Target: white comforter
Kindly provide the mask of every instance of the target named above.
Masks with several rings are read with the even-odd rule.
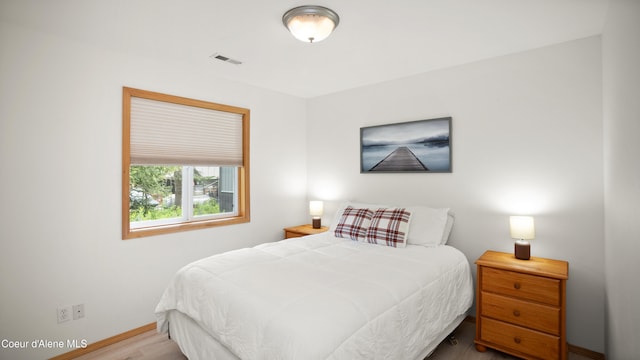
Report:
[[[394,248],[351,241],[324,234],[297,238],[224,253],[200,260],[186,266],[180,270],[165,291],[156,309],[158,329],[164,332],[168,328],[167,311],[177,310],[192,318],[213,337],[242,359],[414,359],[454,319],[468,310],[474,297],[469,262],[461,252],[449,245],[432,248],[410,245],[405,248]]]

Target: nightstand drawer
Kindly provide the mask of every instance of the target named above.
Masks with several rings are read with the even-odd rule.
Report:
[[[328,231],[328,227],[322,226],[319,228],[313,228],[311,224],[302,225],[284,228],[285,238],[286,239],[299,237],[318,234]]]
[[[307,234],[300,233],[291,231],[286,231],[285,229],[285,239],[299,237],[306,236]]]
[[[482,267],[482,290],[522,298],[557,306],[560,306],[560,280],[554,279],[498,269],[486,267]]]
[[[526,354],[530,354],[541,359],[558,359],[560,354],[559,350],[560,342],[559,337],[528,329],[483,317],[483,325],[480,338],[485,341],[517,351]]]
[[[481,302],[482,316],[485,316],[549,333],[555,335],[560,335],[560,308],[548,306],[502,296],[495,294],[483,292],[481,298]]]

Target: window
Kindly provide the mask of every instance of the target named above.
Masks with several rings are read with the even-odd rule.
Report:
[[[224,225],[249,222],[249,110],[241,108],[124,87],[123,93],[122,227],[124,239]]]

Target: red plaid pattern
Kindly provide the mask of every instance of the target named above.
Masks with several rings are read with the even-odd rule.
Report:
[[[370,226],[365,237],[367,242],[377,244],[395,247],[405,247],[411,213],[404,208],[394,208],[392,209],[378,209],[373,215]]]
[[[334,233],[336,237],[346,238],[358,241],[364,241],[370,223],[373,216],[373,211],[366,208],[355,208],[348,206],[344,210],[340,219],[335,229]]]

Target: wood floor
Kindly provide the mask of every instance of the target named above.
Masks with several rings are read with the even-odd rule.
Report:
[[[177,345],[165,335],[158,334],[154,331],[150,331],[77,358],[81,360],[182,360],[188,359],[180,351]],[[477,352],[473,343],[475,332],[475,323],[465,321],[456,330],[455,335],[458,341],[458,345],[452,345],[445,340],[426,360],[503,360],[518,359],[513,357],[490,349],[483,353]],[[570,352],[568,360],[590,360],[590,358],[576,354]]]

